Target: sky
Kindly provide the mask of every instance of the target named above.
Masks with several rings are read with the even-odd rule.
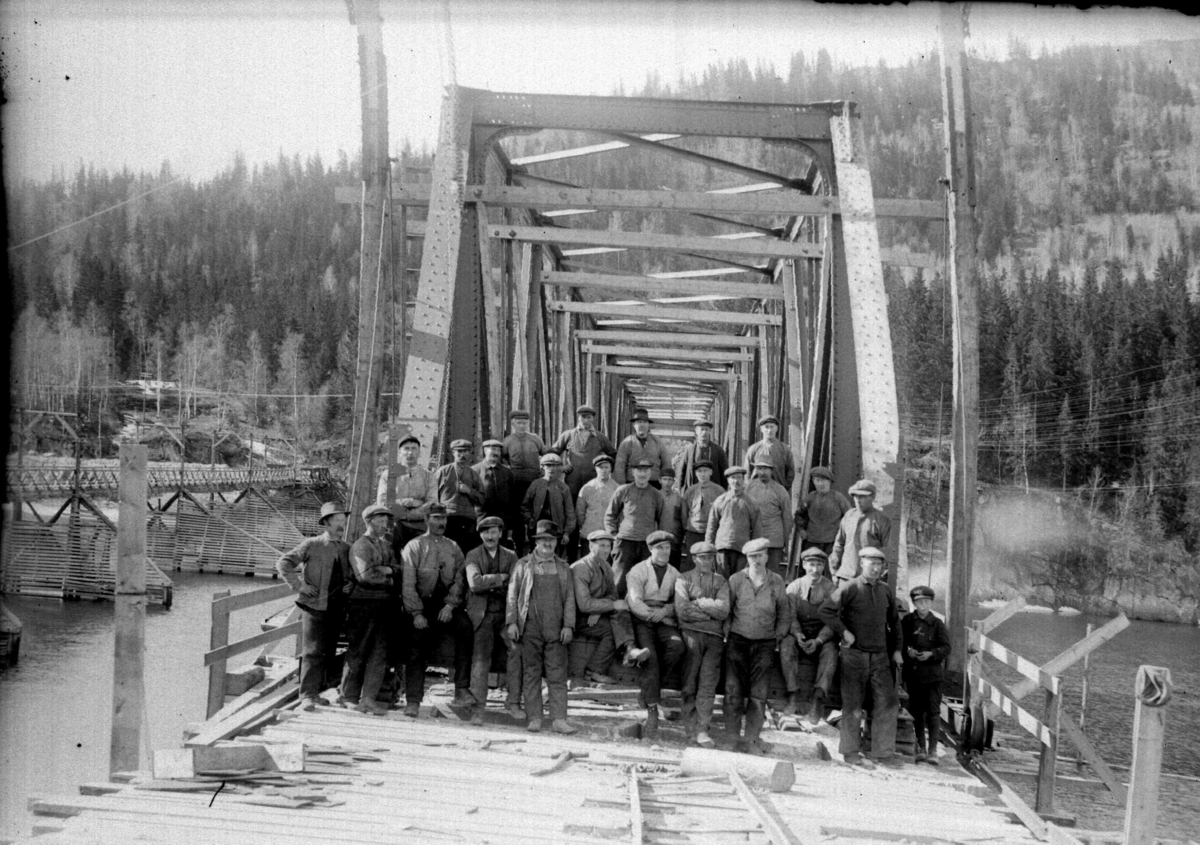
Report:
[[[227,167],[239,151],[252,164],[286,156],[320,154],[327,164],[361,145],[356,35],[342,0],[141,0],[4,0],[0,5],[0,45],[5,101],[0,110],[5,181],[72,173],[82,163],[106,169],[156,172],[168,160],[174,173],[202,181]],[[738,59],[773,67],[785,78],[792,53],[828,50],[836,63],[898,65],[936,48],[937,11],[934,3],[878,6],[744,0],[449,0],[449,26],[443,0],[382,0],[384,46],[389,72],[390,144],[433,147],[443,87],[449,82],[501,91],[603,95],[639,87],[653,71],[667,83],[702,72],[710,63]],[[1200,19],[1161,9],[1105,8],[1085,12],[1066,7],[976,3],[971,8],[968,50],[1002,59],[1014,37],[1038,52],[1083,43],[1129,44],[1148,39],[1200,38]]]

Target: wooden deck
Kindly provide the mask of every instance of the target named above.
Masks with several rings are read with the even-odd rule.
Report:
[[[657,745],[631,737],[645,713],[634,704],[635,691],[608,688],[572,690],[570,719],[581,731],[573,737],[529,733],[503,713],[499,695],[490,704],[485,726],[473,727],[449,711],[444,683],[428,692],[420,720],[405,719],[398,710],[379,718],[331,706],[304,713],[296,710],[296,684],[275,677],[229,705],[189,741],[189,745],[220,757],[244,753],[249,742],[269,747],[280,771],[247,772],[243,764],[204,774],[197,752],[195,776],[164,768],[179,763],[179,750],[156,754],[159,780],[150,772],[134,774],[127,783],[84,785],[80,795],[31,798],[37,845],[127,842],[350,843],[443,842],[522,843],[779,843],[953,842],[1030,843],[1038,840],[991,790],[944,755],[938,768],[907,763],[901,768],[866,771],[819,757],[818,742],[836,752],[836,730],[822,724],[815,733],[769,730],[763,736],[775,745],[775,756],[793,763],[797,781],[786,793],[771,793],[732,774],[685,776],[681,769],[686,737],[678,723],[666,721]],[[720,730],[713,732],[719,745],[729,746]],[[1042,830],[1040,838],[1067,838]]]

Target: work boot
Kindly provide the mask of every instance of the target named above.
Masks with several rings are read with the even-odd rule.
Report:
[[[387,712],[387,708],[380,705],[373,701],[360,701],[354,708],[356,711],[375,716],[386,716]]]
[[[701,747],[710,749],[715,747],[715,743],[709,735],[706,729],[700,729],[696,737],[696,743]]]
[[[817,724],[824,718],[825,700],[825,691],[818,688],[814,692],[809,718],[812,723]]]
[[[507,713],[515,720],[523,721],[526,720],[527,716],[526,712],[516,703],[508,703],[505,708]]]
[[[484,706],[480,705],[473,708],[470,722],[472,726],[482,726],[484,722]]]
[[[634,646],[629,646],[626,651],[622,663],[627,667],[640,666],[649,656],[650,652],[648,648],[641,648]]]
[[[410,701],[405,706],[403,713],[406,717],[414,718],[415,719],[419,717],[420,706],[420,702]]]
[[[589,670],[584,673],[585,680],[595,683],[605,685],[616,684],[616,679],[608,675],[598,672],[594,672]]]
[[[856,752],[844,755],[844,761],[849,765],[872,771],[875,767],[875,763],[869,759]]]
[[[734,739],[738,739],[741,733],[742,721],[741,704],[739,700],[726,696],[723,708],[727,733]]]
[[[748,706],[746,715],[745,738],[748,744],[752,745],[759,742],[759,736],[765,721],[765,702],[757,699],[751,699]]]
[[[319,702],[318,697],[314,696],[306,696],[301,701],[299,709],[306,712],[315,710]]]
[[[918,738],[915,746],[914,757],[914,763],[921,763],[927,759],[927,753],[924,740],[923,738]]]
[[[345,697],[339,691],[336,701],[338,706],[348,709],[352,709],[358,706],[358,700]]]
[[[936,739],[932,739],[929,741],[928,752],[925,758],[925,762],[933,766],[939,766],[940,764],[937,754],[938,748],[938,743]]]
[[[534,733],[538,733],[541,731],[543,723],[543,719],[539,717],[529,719],[527,726],[527,731]]]
[[[657,705],[647,705],[647,717],[643,727],[642,738],[649,739],[656,739],[658,735],[658,728],[659,714]]]
[[[574,734],[578,730],[565,719],[553,719],[550,729],[556,733],[567,735]]]
[[[456,708],[465,708],[472,707],[476,704],[476,700],[469,690],[463,689],[457,689],[450,706]]]
[[[789,691],[786,704],[782,711],[783,716],[794,717],[797,713],[799,702],[799,691]]]

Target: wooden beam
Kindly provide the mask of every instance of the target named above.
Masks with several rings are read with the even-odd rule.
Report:
[[[1111,791],[1118,802],[1125,804],[1127,799],[1126,789],[1089,739],[1077,725],[1069,718],[1060,720],[1059,728],[1070,742],[1074,744],[1083,757],[1091,766],[1105,786]]]
[[[148,448],[140,444],[121,444],[119,451],[119,516],[117,534],[118,553],[115,592],[115,623],[110,773],[140,769],[141,729],[145,705],[144,660],[145,647],[147,470]]]
[[[218,610],[227,613],[294,595],[292,588],[286,582],[229,596],[229,591],[222,593],[214,594],[213,604],[214,613]]]
[[[1041,666],[1042,670],[1053,675],[1059,675],[1081,658],[1112,638],[1128,627],[1130,623],[1127,617],[1122,613],[1089,635]],[[1035,682],[1023,680],[1013,685],[1012,692],[1015,700],[1021,700],[1039,687]]]
[[[631,346],[602,345],[585,342],[582,349],[586,352],[595,354],[634,357],[676,359],[694,361],[697,355],[694,350]],[[703,354],[706,361],[716,362],[750,361],[753,357],[751,353],[706,350]]]
[[[627,305],[617,305],[601,302],[567,302],[557,301],[549,304],[552,310],[586,314],[596,317],[629,317],[646,320],[655,319],[668,319],[706,323],[738,324],[745,325],[780,325],[781,317],[756,313],[708,310],[678,307]]]
[[[228,644],[230,607],[220,603],[233,597],[228,589],[214,594],[211,606],[210,637],[210,652],[223,648]],[[225,682],[226,660],[216,660],[209,665],[206,718],[210,718],[222,709],[225,701]],[[290,593],[291,587],[285,584],[279,586],[288,586]]]
[[[737,380],[737,376],[730,373],[720,373],[703,370],[684,369],[628,367],[623,366],[601,365],[599,371],[617,375],[640,377],[684,379],[695,381],[726,382]]]
[[[789,835],[789,831],[782,826],[775,816],[771,814],[753,793],[736,770],[731,767],[728,772],[729,779],[741,801],[757,819],[761,825],[769,840],[776,845],[795,845],[800,841],[793,835]]]
[[[985,635],[1023,609],[1026,605],[1025,598],[1018,596],[977,623],[977,629],[980,633]]]
[[[749,348],[757,345],[757,338],[740,335],[689,333],[667,331],[655,332],[639,330],[598,329],[600,330],[578,330],[575,336],[582,340],[664,344],[691,347],[732,347]]]
[[[822,255],[820,244],[793,243],[771,238],[729,239],[688,235],[679,235],[587,229],[520,226],[490,226],[489,231],[490,237],[542,243],[583,245],[631,249],[654,249],[678,252],[703,252],[788,258],[818,258]]]
[[[642,292],[654,295],[675,293],[685,295],[714,295],[760,299],[783,299],[783,291],[779,286],[770,284],[679,278],[664,279],[645,276],[637,277],[552,271],[546,274],[542,280],[543,284],[580,288]]]
[[[1171,698],[1171,681],[1169,668],[1141,665],[1135,680],[1135,708],[1133,732],[1133,754],[1129,794],[1124,825],[1124,842],[1128,845],[1153,845],[1156,841],[1156,826],[1167,708]]]
[[[638,772],[636,767],[631,767],[629,783],[630,816],[631,824],[631,842],[635,845],[641,845],[644,841],[644,827],[638,780]]]
[[[301,621],[295,621],[227,645],[216,648],[204,654],[204,665],[211,666],[226,661],[228,657],[234,656],[265,644],[291,636],[300,634],[302,625]],[[222,685],[224,673],[222,670]]]

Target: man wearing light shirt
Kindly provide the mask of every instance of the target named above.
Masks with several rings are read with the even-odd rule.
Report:
[[[411,434],[402,438],[398,446],[398,463],[387,467],[380,477],[377,500],[390,508],[396,521],[393,532],[393,552],[397,560],[403,547],[411,540],[425,532],[424,506],[438,500],[436,486],[431,472],[418,464],[421,445],[418,438]],[[387,491],[390,473],[396,475],[392,501],[388,501]]]
[[[784,555],[792,534],[793,518],[791,497],[785,489],[772,478],[773,466],[770,460],[760,456],[753,468],[753,477],[747,485],[746,494],[756,505],[759,520],[756,536],[766,539],[769,544],[768,568],[780,575],[785,574]]]
[[[841,520],[828,563],[836,584],[842,584],[859,576],[862,571],[860,560],[861,549],[868,548],[884,550],[888,544],[892,528],[890,519],[874,506],[876,488],[873,482],[865,479],[856,482],[850,489],[848,493],[856,506],[845,513]]]
[[[627,602],[634,621],[634,636],[639,647],[649,650],[641,668],[641,701],[647,708],[647,718],[643,730],[643,738],[654,739],[657,735],[662,678],[674,673],[683,659],[686,648],[675,617],[675,587],[678,571],[669,564],[673,536],[666,532],[656,530],[647,539],[651,557],[639,563],[629,572]]]
[[[606,454],[596,455],[593,461],[597,476],[584,484],[576,498],[575,513],[580,538],[579,549],[581,556],[588,554],[587,537],[594,532],[604,530],[605,516],[608,506],[619,485],[612,478],[612,458]]]

